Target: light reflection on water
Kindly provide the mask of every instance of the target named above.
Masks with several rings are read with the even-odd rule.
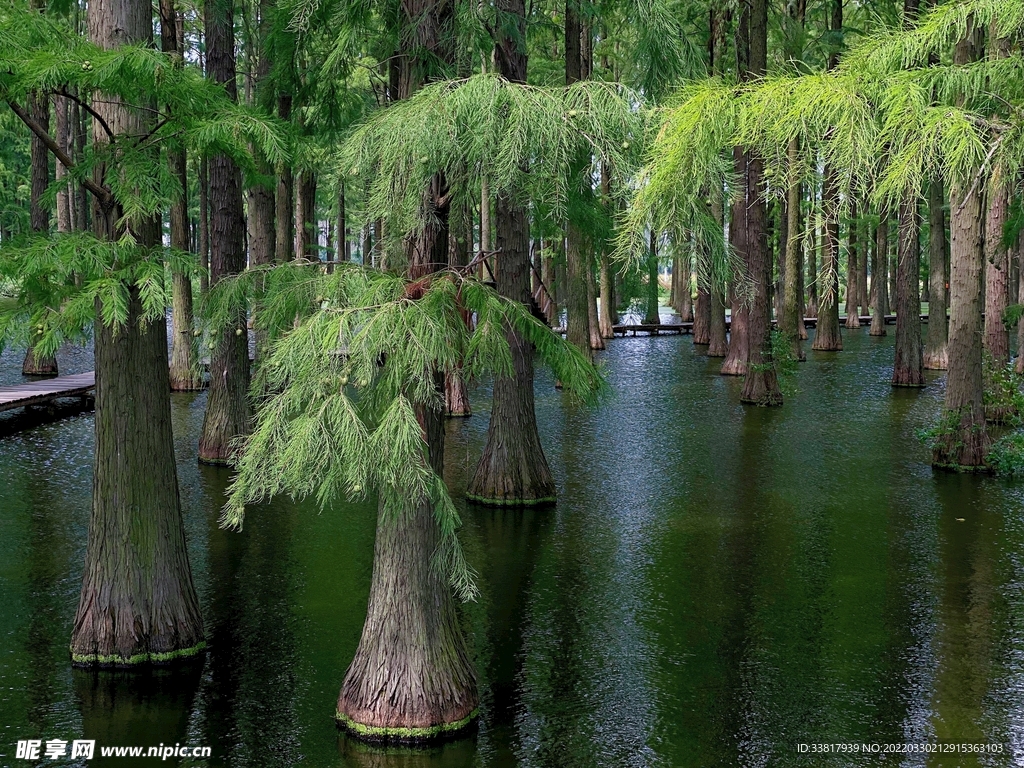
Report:
[[[367,748],[337,733],[331,720],[342,675],[359,639],[370,576],[374,518],[372,505],[339,505],[323,513],[282,499],[251,511],[242,534],[222,531],[216,521],[229,474],[194,463],[205,395],[172,396],[177,458],[190,554],[211,645],[204,662],[186,670],[133,674],[71,671],[66,646],[78,593],[91,483],[92,418],[88,413],[0,439],[0,764],[13,763],[14,742],[23,738],[93,738],[108,744],[186,743],[213,747],[212,761],[167,761],[167,765],[439,767],[576,766],[1007,765],[1024,758],[1024,486],[994,479],[933,474],[915,432],[936,417],[942,380],[919,392],[890,389],[892,338],[871,339],[864,330],[847,333],[842,354],[810,353],[782,410],[755,410],[737,404],[741,381],[716,376],[717,363],[694,354],[688,336],[618,340],[599,356],[611,382],[610,398],[593,410],[566,403],[545,372],[538,377],[538,416],[545,450],[559,484],[558,507],[524,512],[459,506],[466,523],[461,537],[480,581],[481,599],[461,610],[481,679],[482,718],[474,736],[428,750]],[[939,758],[800,757],[797,742],[923,742],[938,739],[1004,743],[1004,756]],[[456,495],[463,491],[485,437],[489,388],[474,390],[474,417],[449,423],[448,480]],[[20,355],[0,355],[0,384],[19,381]],[[92,366],[87,351],[67,352],[67,373]]]

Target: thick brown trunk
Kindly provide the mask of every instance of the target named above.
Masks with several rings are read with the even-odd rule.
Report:
[[[787,220],[785,248],[785,259],[782,320],[780,326],[788,341],[791,356],[797,360],[805,359],[799,332],[799,324],[801,312],[800,289],[800,278],[801,271],[800,254],[802,243],[800,227],[801,220],[800,211],[802,196],[799,169],[799,140],[795,138],[790,141],[788,148],[788,159],[790,176],[787,197],[786,216]]]
[[[944,419],[946,428],[933,449],[932,465],[959,471],[984,469],[990,443],[985,422],[983,398],[982,337],[982,284],[984,277],[983,228],[983,210],[980,190],[970,188],[969,181],[954,184],[950,195],[951,233],[950,323],[949,328],[947,384],[944,405]]]
[[[95,330],[96,404],[92,508],[80,599],[73,625],[71,648],[73,662],[80,665],[112,666],[167,662],[199,653],[206,644],[188,559],[178,492],[169,400],[166,327],[162,319],[141,325],[142,307],[137,288],[130,288],[127,321],[117,330],[97,321]],[[151,36],[151,6],[136,0],[100,0],[89,5],[89,38],[104,48],[148,41]],[[138,113],[124,109],[113,98],[95,103],[97,110],[115,133],[139,134],[143,129]],[[123,234],[116,228],[122,212],[117,206],[105,209],[94,206],[93,223],[99,239],[114,239]],[[133,233],[141,244],[157,245],[160,231],[155,221]],[[105,141],[103,130],[96,130],[97,143]],[[102,169],[98,169],[95,179],[102,180]]]
[[[244,308],[238,307],[232,325],[214,330],[210,360],[210,385],[198,456],[200,463],[228,464],[233,460],[235,439],[248,433],[251,427],[251,408],[248,400],[249,368],[247,321]],[[210,199],[212,210],[210,229],[211,244],[210,279],[214,284],[225,276],[239,273],[245,268],[244,229],[240,169],[227,155],[217,155],[209,160]],[[208,2],[205,9],[208,73],[213,80],[224,85],[233,100],[236,96],[235,77],[233,13],[229,5]]]
[[[538,435],[534,409],[533,364],[533,347],[516,332],[508,330],[507,337],[511,348],[514,372],[513,376],[495,376],[493,389],[492,408],[485,447],[467,491],[467,498],[484,504],[522,506],[554,502],[555,486]],[[497,264],[497,289],[502,295],[525,303],[529,302],[529,288],[526,213],[518,204],[501,194],[497,201],[497,245],[502,255]]]
[[[925,369],[945,370],[948,366],[947,348],[948,336],[948,324],[947,311],[948,305],[946,259],[946,227],[943,206],[945,201],[942,180],[934,177],[929,184],[929,281],[930,285],[929,302],[928,328],[923,356],[923,364]]]
[[[919,285],[920,255],[920,217],[918,200],[914,198],[900,202],[898,214],[896,325],[895,355],[892,382],[893,386],[917,387],[924,386],[923,357],[921,330]]]
[[[996,367],[1003,367],[1009,360],[1009,333],[1002,319],[1008,304],[1009,289],[1008,285],[1009,267],[1007,251],[1003,244],[1003,229],[1008,216],[1009,200],[1008,193],[997,177],[993,177],[987,197],[988,205],[984,246],[985,252],[985,293],[984,348],[992,357]]]
[[[888,260],[888,211],[880,211],[879,222],[875,235],[875,246],[872,256],[872,314],[869,335],[874,336],[883,336],[887,335],[885,323],[886,303],[886,287],[885,266]]]
[[[708,312],[708,334],[709,340],[707,354],[710,357],[723,358],[727,356],[729,349],[725,318],[725,306],[721,288],[715,286],[707,296]]]

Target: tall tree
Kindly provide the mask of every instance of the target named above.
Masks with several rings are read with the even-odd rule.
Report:
[[[885,324],[886,304],[886,277],[885,266],[888,261],[888,240],[889,218],[887,210],[881,209],[879,215],[879,222],[875,232],[875,247],[872,253],[872,314],[869,335],[874,336],[883,336],[887,335]]]
[[[948,293],[946,261],[947,250],[946,223],[944,208],[945,198],[943,183],[941,178],[935,177],[930,180],[928,194],[929,204],[929,305],[928,328],[923,355],[923,365],[925,369],[944,370],[948,367],[947,349],[948,335]]]
[[[175,391],[199,390],[204,386],[198,359],[198,347],[195,335],[191,276],[175,270],[172,274],[173,289],[170,388]],[[170,172],[180,185],[181,193],[171,204],[169,213],[170,247],[185,251],[190,250],[187,165],[185,151],[168,149],[168,163]],[[183,24],[172,0],[160,0],[159,8],[162,51],[170,55],[176,66],[184,66]]]
[[[747,235],[746,266],[753,283],[753,294],[748,317],[749,355],[745,381],[740,397],[741,401],[763,406],[781,405],[783,399],[774,364],[771,331],[771,294],[773,261],[768,242],[768,226],[766,205],[764,197],[764,161],[755,150],[747,153],[746,199]],[[744,13],[749,13],[749,75],[754,78],[763,76],[767,69],[767,29],[768,23],[767,0],[753,0]]]
[[[492,408],[485,447],[467,491],[467,497],[484,504],[511,505],[528,505],[552,502],[556,498],[554,481],[540,442],[534,407],[533,347],[515,328],[507,328],[507,336],[512,355],[512,375],[496,375],[493,388]],[[530,301],[529,230],[526,209],[512,194],[504,192],[497,196],[497,249],[501,253],[495,277],[499,294],[527,305]],[[493,31],[497,72],[511,83],[526,83],[527,57],[525,43],[526,8],[524,0],[498,0],[495,7],[501,22]]]
[[[127,315],[118,328],[104,322],[99,312],[95,325],[96,403],[96,437],[92,507],[81,594],[73,625],[71,652],[75,664],[107,666],[160,662],[193,655],[204,647],[204,633],[186,549],[175,465],[168,386],[167,337],[163,316],[146,318],[139,286],[129,285]],[[90,4],[88,19],[90,40],[105,49],[152,41],[152,7],[141,0],[107,0]],[[133,109],[114,96],[97,99],[92,107],[97,117],[93,127],[96,153],[105,155],[109,143],[145,135],[144,110]],[[99,167],[91,187],[97,194],[92,211],[96,237],[109,243],[124,236],[124,203],[102,187],[105,168]],[[155,218],[133,224],[131,234],[145,247],[159,244],[159,228]]]
[[[818,296],[816,336],[811,348],[821,351],[840,351],[843,347],[838,315],[839,293],[839,236],[840,190],[838,180],[838,169],[829,160],[824,166],[821,202],[824,221],[821,277],[821,285]],[[843,29],[843,0],[832,0],[829,28],[830,32],[841,36]],[[835,69],[839,62],[839,41],[835,41],[836,49],[829,54],[828,69]]]
[[[252,415],[248,394],[250,378],[246,309],[238,306],[234,327],[217,333],[210,358],[210,387],[199,447],[199,462],[228,465],[232,460],[234,438],[248,434]],[[209,160],[211,218],[210,233],[210,277],[212,285],[225,276],[241,272],[247,266],[244,244],[245,221],[243,212],[240,169],[227,154],[217,154]],[[204,7],[208,75],[214,82],[222,84],[232,100],[237,100],[235,58],[234,13],[231,0],[209,0]]]

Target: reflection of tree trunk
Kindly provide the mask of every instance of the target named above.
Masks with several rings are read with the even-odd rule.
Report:
[[[943,183],[940,177],[934,177],[929,184],[929,222],[930,226],[929,243],[929,305],[928,328],[923,359],[924,368],[929,369],[944,370],[948,367],[947,348],[948,334],[947,301],[946,238]]]
[[[915,387],[924,386],[919,287],[920,255],[919,237],[920,233],[920,217],[917,197],[900,201],[898,209],[897,276],[896,311],[896,333],[895,354],[892,385]]]

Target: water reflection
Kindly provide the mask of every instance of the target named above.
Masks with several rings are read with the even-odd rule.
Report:
[[[338,733],[332,721],[337,692],[361,632],[369,586],[376,515],[372,503],[319,510],[283,499],[252,510],[242,533],[222,531],[216,523],[230,473],[198,466],[194,458],[206,395],[173,395],[172,414],[187,539],[210,645],[206,658],[187,672],[71,673],[66,646],[78,594],[91,490],[92,418],[77,417],[0,439],[0,681],[1,765],[19,738],[94,738],[116,745],[186,744],[212,746],[211,761],[181,761],[190,766],[372,766],[376,768],[649,766],[1008,765],[1024,757],[1024,484],[933,474],[915,433],[939,412],[941,379],[922,391],[891,390],[892,337],[872,340],[865,331],[846,333],[844,353],[809,355],[782,410],[758,411],[737,405],[740,381],[716,376],[717,362],[693,353],[689,338],[620,339],[603,355],[613,395],[596,410],[569,406],[544,372],[537,379],[538,422],[560,493],[556,508],[521,512],[459,505],[467,557],[479,575],[481,600],[460,609],[481,680],[482,707],[478,732],[428,750],[370,747]],[[1013,756],[939,758],[802,757],[797,742],[924,742],[937,739],[1004,743]],[[489,391],[482,385],[473,393],[474,417],[448,425],[446,480],[459,495],[485,440]],[[8,353],[0,357],[0,378],[15,370]]]

